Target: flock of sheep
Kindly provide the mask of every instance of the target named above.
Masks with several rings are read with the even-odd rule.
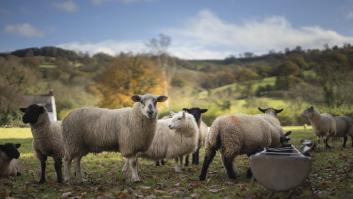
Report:
[[[76,109],[67,115],[62,122],[54,122],[49,120],[49,116],[44,107],[34,104],[22,109],[24,123],[29,123],[33,136],[33,148],[41,166],[41,172],[40,183],[44,183],[46,179],[45,173],[47,156],[51,156],[54,160],[54,164],[58,182],[70,182],[74,176],[78,182],[82,182],[81,165],[81,158],[89,153],[98,153],[104,151],[120,152],[125,160],[122,170],[125,177],[133,182],[141,181],[138,171],[138,157],[145,158],[155,161],[159,165],[165,159],[176,159],[175,171],[180,172],[183,164],[189,164],[189,155],[192,154],[192,164],[199,164],[199,151],[201,146],[205,145],[205,156],[199,179],[205,181],[208,168],[214,157],[217,150],[221,151],[222,163],[230,179],[236,179],[236,173],[233,167],[233,161],[236,156],[243,154],[250,156],[262,150],[266,147],[279,147],[287,144],[290,131],[285,133],[277,116],[283,109],[278,110],[273,108],[259,109],[263,113],[254,115],[242,114],[234,114],[221,116],[215,119],[210,128],[202,121],[201,116],[208,109],[194,108],[185,108],[180,112],[158,119],[157,103],[167,101],[167,96],[156,96],[149,94],[132,96],[131,99],[135,102],[132,107],[119,109],[85,108]],[[312,125],[314,133],[318,136],[319,140],[324,139],[326,148],[330,147],[327,142],[330,137],[338,136],[344,138],[343,148],[346,146],[347,136],[353,137],[353,122],[351,118],[345,116],[335,117],[325,113],[321,114],[311,106],[302,112]],[[0,145],[0,176],[19,175],[19,169],[16,161],[20,155],[18,151],[20,144],[7,143]],[[251,169],[247,170],[247,176],[252,177]],[[75,175],[72,175],[71,168],[73,162]],[[62,176],[62,160],[64,169],[64,180]]]

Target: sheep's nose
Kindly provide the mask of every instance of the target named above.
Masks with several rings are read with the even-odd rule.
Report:
[[[168,127],[171,129],[172,129],[172,127],[169,123]]]

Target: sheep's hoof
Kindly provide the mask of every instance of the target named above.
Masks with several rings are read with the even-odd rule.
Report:
[[[200,181],[205,181],[206,177],[207,176],[200,175],[199,178]]]
[[[133,178],[130,180],[134,183],[142,182],[142,180],[138,177],[134,177],[136,178]]]
[[[47,181],[42,179],[37,183],[42,184],[43,184]]]

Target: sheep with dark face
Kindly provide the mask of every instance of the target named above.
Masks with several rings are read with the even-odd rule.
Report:
[[[80,164],[81,158],[91,152],[97,153],[105,151],[113,151],[120,152],[127,160],[132,171],[131,180],[135,182],[141,181],[137,171],[136,154],[147,150],[151,144],[154,137],[158,118],[157,102],[163,102],[167,100],[167,96],[156,96],[149,94],[143,95],[135,95],[130,98],[135,102],[132,107],[117,109],[89,108],[82,108],[72,111],[63,121],[63,132],[65,147],[64,169],[65,173],[65,179],[70,181],[70,170],[72,159],[76,160],[75,170],[76,178],[82,182],[81,168]]]
[[[0,144],[0,177],[4,177],[15,176],[20,175],[20,169],[17,160],[20,156],[18,149],[21,145],[21,144],[6,143],[4,144]]]
[[[61,169],[62,165],[62,159],[64,155],[64,146],[62,134],[62,129],[61,122],[56,122],[50,121],[48,113],[45,108],[36,104],[32,104],[26,108],[21,108],[21,110],[24,114],[22,119],[25,124],[29,123],[32,131],[33,139],[32,145],[37,157],[40,161],[41,169],[41,175],[39,183],[44,183],[46,180],[45,172],[46,168],[46,161],[48,156],[53,157],[55,163],[54,165],[57,176],[57,180],[60,184],[62,181],[62,173]]]
[[[312,106],[310,106],[310,107],[304,110],[302,114],[304,116],[308,119],[311,124],[313,129],[313,133],[318,137],[319,141],[320,141],[318,146],[320,145],[321,141],[321,139],[324,139],[325,144],[325,148],[331,148],[327,143],[329,138],[335,136],[336,134],[336,122],[335,118],[331,115],[327,113],[321,113]]]
[[[183,110],[189,113],[194,116],[195,119],[199,129],[200,133],[198,144],[198,146],[196,150],[192,155],[192,164],[196,164],[195,165],[199,164],[199,151],[202,145],[203,146],[204,146],[206,135],[207,137],[208,131],[208,126],[202,120],[202,114],[207,112],[208,110],[209,109],[204,109],[197,107],[193,107],[191,108],[183,108]],[[185,158],[185,165],[186,167],[189,163],[189,156],[188,154]]]

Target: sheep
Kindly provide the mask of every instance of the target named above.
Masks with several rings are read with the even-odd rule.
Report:
[[[342,147],[345,148],[346,146],[347,138],[348,134],[352,139],[352,148],[353,146],[353,132],[352,134],[353,126],[353,121],[350,117],[346,116],[336,116],[334,118],[336,122],[336,136],[339,137],[343,137],[344,139]]]
[[[221,149],[222,162],[230,179],[235,179],[236,175],[233,168],[233,160],[237,155],[246,154],[249,156],[261,150],[265,147],[277,147],[281,145],[281,137],[288,136],[291,132],[284,134],[283,129],[273,125],[269,120],[271,116],[268,114],[257,115],[237,114],[232,115],[228,115],[217,117],[215,121],[212,124],[205,145],[205,156],[202,169],[199,178],[201,180],[205,180],[208,168],[214,157],[218,149]],[[249,169],[247,174],[249,178]]]
[[[171,118],[162,119],[158,120],[157,125],[155,136],[148,150],[138,155],[144,158],[155,160],[168,159],[177,159],[182,157],[183,155],[191,153],[195,151],[198,145],[199,137],[199,130],[196,121],[192,115],[184,111],[180,111]],[[181,171],[180,165],[176,165],[175,170],[177,173]],[[125,161],[124,169],[123,170],[127,171],[127,161]]]
[[[208,128],[207,124],[202,121],[201,116],[202,114],[207,112],[209,110],[207,109],[202,109],[198,107],[194,107],[190,108],[183,108],[183,110],[193,115],[196,121],[200,131],[199,141],[198,143],[198,147],[194,153],[192,155],[192,164],[197,165],[199,164],[199,151],[202,145],[203,147],[204,145],[205,139],[208,133]],[[187,155],[185,159],[185,166],[188,166],[189,162],[189,155]]]
[[[36,155],[40,162],[41,172],[41,176],[39,182],[41,184],[46,182],[46,177],[45,173],[46,169],[46,161],[48,156],[51,156],[55,162],[54,165],[57,177],[57,182],[62,184],[62,169],[61,171],[62,164],[62,160],[65,151],[64,146],[62,134],[62,127],[60,121],[50,121],[48,113],[43,106],[40,106],[36,104],[32,104],[26,108],[19,109],[24,113],[22,119],[25,124],[29,123],[33,137],[32,145]]]
[[[156,96],[149,94],[143,95],[135,95],[130,98],[135,102],[132,107],[117,109],[91,108],[80,108],[73,111],[66,116],[63,121],[63,133],[65,148],[64,167],[65,181],[70,181],[70,171],[72,159],[76,159],[75,169],[75,173],[78,180],[82,182],[81,167],[80,162],[82,157],[91,152],[97,153],[105,151],[113,151],[120,152],[124,157],[128,159],[129,165],[132,170],[131,181],[136,182],[141,181],[136,166],[136,154],[147,150],[152,142],[155,133],[158,115],[157,106],[157,102],[163,102],[167,100],[167,96]]]
[[[17,160],[20,156],[18,149],[21,145],[21,144],[6,143],[0,145],[0,177],[3,177],[16,176],[20,175],[20,170],[19,165]]]
[[[331,148],[328,143],[327,144],[329,138],[335,136],[336,134],[336,121],[333,116],[327,113],[321,113],[318,111],[312,106],[310,106],[310,107],[304,110],[302,114],[302,116],[304,116],[308,119],[311,124],[313,129],[313,133],[318,137],[319,145],[320,143],[322,138],[324,139],[325,143],[325,149]]]

